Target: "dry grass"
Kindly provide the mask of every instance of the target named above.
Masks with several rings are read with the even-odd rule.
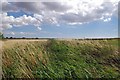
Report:
[[[0,80],[2,77],[2,47],[3,43],[0,39]]]

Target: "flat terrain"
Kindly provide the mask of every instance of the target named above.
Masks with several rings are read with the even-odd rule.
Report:
[[[0,41],[0,50],[2,48],[3,42],[4,41]]]
[[[0,44],[3,43],[2,48],[2,65],[3,75],[2,73],[3,78],[47,78],[51,79],[62,78],[69,78],[73,79],[80,78],[120,78],[120,59],[119,48],[120,46],[117,39],[109,40],[69,40],[49,39],[44,39],[40,40],[40,39],[27,40],[23,39],[19,40],[11,40],[7,39],[9,40],[0,41],[1,42]]]

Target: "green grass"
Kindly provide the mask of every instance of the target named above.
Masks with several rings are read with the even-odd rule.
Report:
[[[114,46],[119,46],[120,48],[120,45],[119,40],[108,40],[109,44],[110,44]]]
[[[2,68],[3,72],[3,77],[6,78],[51,78],[49,79],[58,78],[69,78],[73,79],[78,78],[119,78],[120,76],[120,56],[118,50],[117,40],[69,40],[71,41],[63,40],[56,40],[52,39],[52,40],[45,41],[41,42],[42,41],[20,42],[12,44],[12,46],[8,46],[11,44],[7,44],[7,42],[5,41],[6,44],[4,45],[3,46],[3,51],[2,58],[3,64]]]

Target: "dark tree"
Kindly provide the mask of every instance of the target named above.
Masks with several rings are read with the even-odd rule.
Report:
[[[22,39],[25,39],[25,37],[22,37]]]
[[[13,39],[13,37],[10,37],[10,39]]]
[[[8,37],[5,38],[8,39]]]

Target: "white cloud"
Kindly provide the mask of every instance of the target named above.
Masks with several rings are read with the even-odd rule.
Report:
[[[2,24],[1,25],[3,29],[8,29],[13,27],[11,26],[18,26],[29,25],[38,26],[36,27],[40,26],[41,23],[39,19],[38,21],[36,18],[29,16],[24,15],[16,18],[12,16],[8,16],[7,13],[2,13],[4,14],[0,14],[0,17],[2,17]]]
[[[104,19],[104,22],[107,22],[111,20],[111,18],[107,18],[109,19]]]
[[[3,33],[6,33],[4,34],[16,36],[18,35],[25,36],[23,35],[29,36],[27,35],[31,36],[29,35],[34,35],[38,33],[32,32],[18,32],[8,31]]]
[[[42,30],[42,28],[41,27],[37,27],[38,30]]]
[[[15,33],[13,32],[10,33],[13,35],[15,35]]]
[[[21,35],[24,35],[24,32],[20,32]]]

